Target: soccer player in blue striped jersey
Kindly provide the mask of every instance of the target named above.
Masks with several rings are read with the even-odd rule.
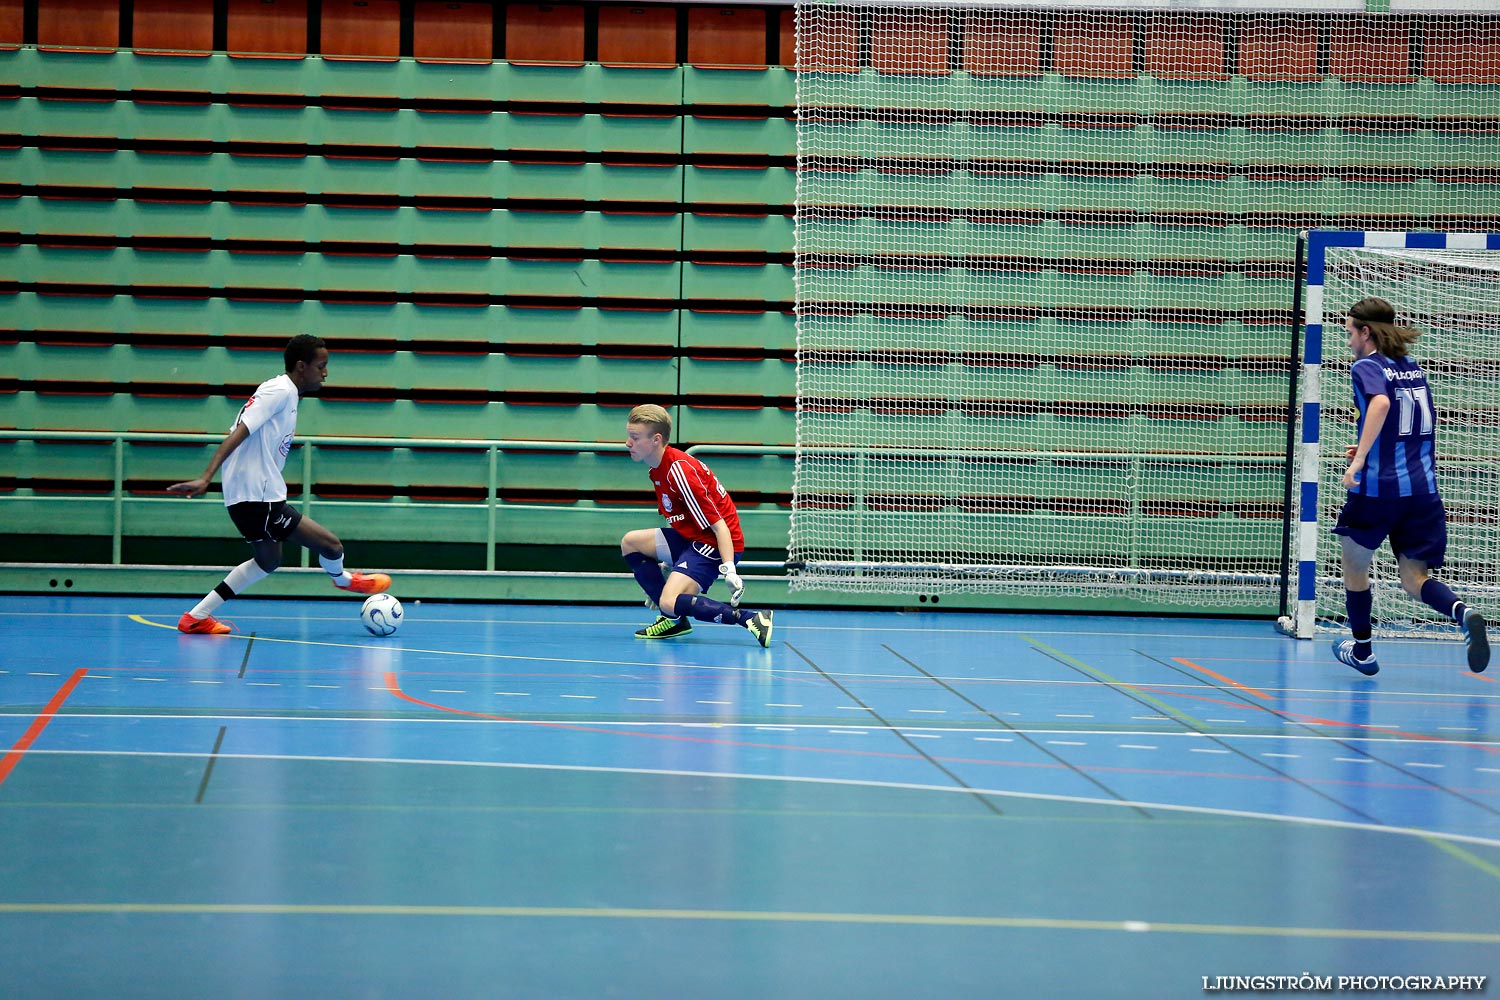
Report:
[[[1389,537],[1404,591],[1457,623],[1466,638],[1469,669],[1483,672],[1490,660],[1485,618],[1428,571],[1442,567],[1447,546],[1446,515],[1438,490],[1435,465],[1436,412],[1425,373],[1407,351],[1421,333],[1396,323],[1394,307],[1384,299],[1372,297],[1356,302],[1348,311],[1345,327],[1354,361],[1351,370],[1354,402],[1358,413],[1357,443],[1346,448],[1349,463],[1342,480],[1349,494],[1333,532],[1341,537],[1348,623],[1353,637],[1334,643],[1335,658],[1365,675],[1375,675],[1379,668],[1371,645],[1372,623],[1371,566],[1378,547]]]

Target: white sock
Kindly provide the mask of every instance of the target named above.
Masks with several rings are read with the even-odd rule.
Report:
[[[190,611],[191,616],[200,620],[207,617],[231,596],[241,593],[250,586],[269,575],[252,558],[234,568],[220,585],[212,591]]]
[[[201,620],[207,618],[225,602],[225,598],[216,591],[211,591],[188,613],[195,619]]]
[[[331,558],[319,555],[319,562],[322,567],[333,579],[334,584],[341,587],[347,587],[352,581],[352,575],[343,568],[344,557],[341,555],[335,558]]]

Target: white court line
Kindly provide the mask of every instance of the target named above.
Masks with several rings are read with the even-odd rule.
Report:
[[[1380,745],[1412,744],[1469,748],[1500,747],[1500,740],[1440,740],[1421,736],[1407,737],[1350,735],[1229,733],[1204,734],[1194,731],[1131,730],[1125,729],[1030,728],[1013,725],[1003,728],[925,726],[925,727],[869,725],[865,728],[886,731],[914,729],[953,734],[996,733],[1035,735],[1122,737],[1142,736],[1164,740],[1196,741],[1210,737],[1230,741],[1328,742],[1363,743]],[[235,715],[231,714],[110,713],[65,712],[56,716],[54,724],[75,720],[102,719],[116,720],[233,721],[274,721],[278,722],[458,725],[516,725],[521,726],[576,725],[577,719],[538,719],[480,718],[456,715],[396,717],[319,715],[312,716]],[[684,725],[686,723],[632,720],[591,720],[590,726],[647,727]],[[700,723],[722,729],[753,728],[759,722],[730,720]],[[827,723],[789,723],[797,728],[813,730],[827,729]],[[34,713],[0,710],[0,717],[34,718]],[[384,686],[367,688],[373,691],[389,691]]]
[[[515,654],[406,647],[397,645],[393,647],[407,653],[458,657],[583,665],[624,666],[662,670],[665,665],[659,662],[532,656]],[[1093,687],[1111,686],[1102,681],[992,676],[957,676],[935,675],[935,679],[957,683],[991,683]],[[1382,691],[1387,696],[1500,700],[1500,693],[1441,693],[1417,691]],[[368,642],[346,643],[258,636],[259,642],[369,650]],[[670,664],[673,668],[752,674],[758,677],[767,673],[764,666],[739,667],[697,663]],[[895,677],[888,673],[826,671],[829,676],[854,679],[909,680],[914,683],[923,683],[922,677]],[[1159,683],[1123,683],[1115,686],[1131,689],[1142,687],[1157,689],[1200,689],[1204,685],[1194,682],[1163,682]],[[1260,690],[1285,694],[1325,694],[1343,696],[1348,692],[1344,689],[1277,688],[1261,686]],[[952,630],[976,635],[997,634],[1033,635],[1080,635],[1074,632]],[[147,615],[115,614],[101,617],[126,617],[152,627],[175,631],[175,626],[148,620]],[[818,671],[789,668],[772,668],[770,674],[790,676],[823,676]],[[274,618],[268,616],[267,620],[299,621],[316,620],[305,617]],[[1139,637],[1140,633],[1095,633],[1108,636]],[[248,635],[233,633],[224,639],[248,639]],[[496,619],[482,619],[469,621],[476,624],[492,624]],[[1224,640],[1226,636],[1204,636],[1209,639]],[[557,621],[531,623],[555,625]],[[1429,649],[1428,641],[1416,640]],[[1191,638],[1165,635],[1161,638]],[[573,625],[590,623],[568,622]]]
[[[510,762],[296,755],[220,753],[219,759],[473,767],[572,772],[652,775],[733,780],[752,780],[898,789],[969,795],[977,794],[1016,799],[1092,805],[1264,820],[1274,822],[1329,828],[1350,829],[1500,848],[1499,838],[1322,818],[1284,815],[1203,806],[969,787],[794,775],[773,775],[745,773]],[[186,752],[32,749],[26,751],[30,755],[153,757],[203,759],[207,754]]]

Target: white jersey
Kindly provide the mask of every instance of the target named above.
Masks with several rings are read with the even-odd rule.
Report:
[[[283,374],[262,383],[251,398],[243,405],[231,427],[244,423],[250,436],[230,453],[221,466],[221,486],[226,506],[244,502],[270,502],[286,500],[287,492],[282,470],[293,440],[300,394],[288,375]]]

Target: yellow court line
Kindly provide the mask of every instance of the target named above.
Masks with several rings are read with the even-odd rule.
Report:
[[[1500,944],[1500,933],[1272,926],[1057,919],[1047,918],[955,916],[951,915],[677,909],[553,907],[359,905],[83,903],[0,903],[0,914],[35,914],[350,916],[700,920],[728,921],[888,925],[1141,932],[1267,937]]]
[[[1142,690],[1135,684],[1123,682],[1092,666],[1055,648],[1023,634],[1021,639],[1040,651],[1062,660],[1109,686],[1128,689],[1132,695],[1194,729],[1203,730],[1212,728],[1195,717],[1156,697]]]

